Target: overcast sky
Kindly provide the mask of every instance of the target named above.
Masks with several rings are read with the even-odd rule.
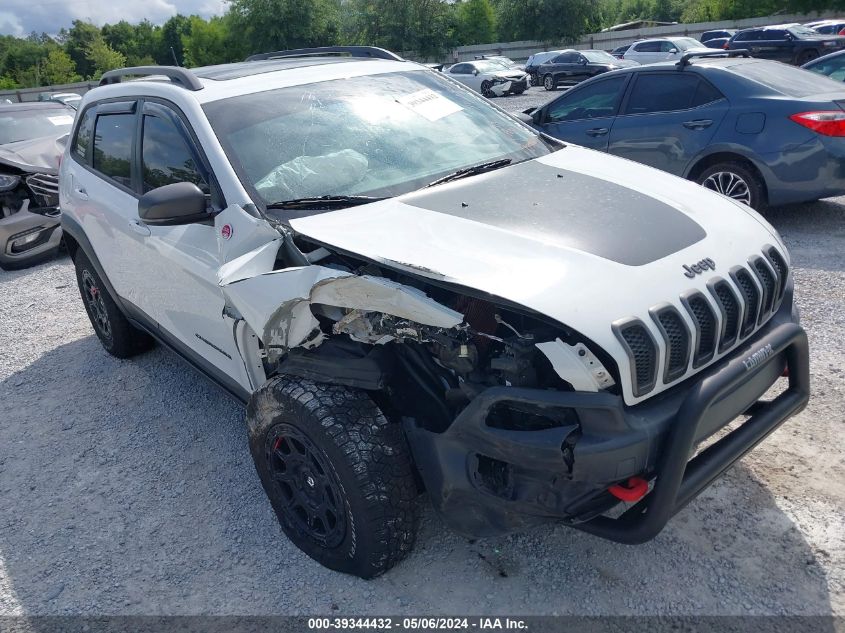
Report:
[[[159,25],[176,13],[201,15],[205,17],[224,12],[224,0],[0,0],[0,34],[26,35],[33,31],[55,34],[63,27],[69,28],[73,19],[90,21],[98,25],[117,22],[124,19],[130,22],[138,22],[145,18]]]

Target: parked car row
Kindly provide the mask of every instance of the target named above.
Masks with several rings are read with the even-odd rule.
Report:
[[[689,52],[681,61],[620,69],[586,81],[542,107],[526,111],[525,121],[551,136],[646,164],[694,181],[762,211],[766,206],[808,201],[845,193],[845,176],[842,169],[845,156],[845,87],[829,79],[782,63],[749,57],[746,52]]]

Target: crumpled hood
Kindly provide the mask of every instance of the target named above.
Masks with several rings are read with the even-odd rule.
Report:
[[[59,137],[42,137],[0,145],[0,162],[25,171],[35,171],[43,173],[58,174],[59,158],[63,152],[69,135],[66,133]]]
[[[612,331],[611,322],[630,316],[650,322],[649,307],[668,301],[680,307],[679,295],[693,288],[707,293],[706,282],[716,275],[727,278],[730,267],[744,263],[766,244],[775,245],[788,258],[774,230],[755,212],[693,183],[642,165],[576,146],[571,146],[539,159],[377,203],[289,221],[295,231],[323,243],[425,277],[479,290],[540,312],[583,333],[614,356],[622,369],[627,357]],[[687,277],[685,268],[705,259],[713,260],[716,271]]]

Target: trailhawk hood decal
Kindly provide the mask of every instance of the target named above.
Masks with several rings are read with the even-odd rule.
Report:
[[[372,204],[290,220],[291,227],[298,233],[328,245],[428,278],[472,288],[529,308],[576,329],[612,354],[622,366],[627,364],[625,352],[611,331],[612,321],[633,316],[649,321],[648,307],[667,301],[676,302],[682,293],[693,288],[707,292],[706,281],[716,274],[727,277],[730,266],[743,263],[766,243],[780,244],[779,238],[755,212],[698,185],[645,166],[572,145],[545,157],[487,174]],[[706,259],[714,260],[715,270],[691,279],[684,275],[684,266]],[[638,400],[626,392],[629,403]]]

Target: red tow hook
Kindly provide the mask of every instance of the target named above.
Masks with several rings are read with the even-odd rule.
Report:
[[[609,492],[618,499],[625,502],[636,502],[643,498],[648,493],[648,482],[644,479],[640,477],[631,477],[627,482],[613,485],[608,488]]]

